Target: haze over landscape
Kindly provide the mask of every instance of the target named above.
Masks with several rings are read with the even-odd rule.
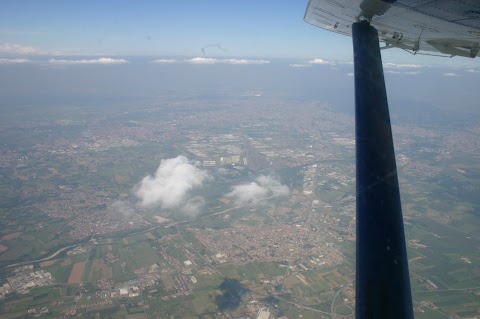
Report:
[[[0,316],[7,318],[36,317],[167,318],[353,318],[354,305],[355,191],[354,88],[351,40],[311,26],[302,21],[307,2],[276,1],[274,5],[255,1],[191,3],[102,1],[64,2],[6,1],[0,15],[0,252]],[[479,226],[480,222],[480,107],[480,63],[478,59],[421,57],[394,50],[382,51],[394,135],[416,318],[472,318],[480,316]]]

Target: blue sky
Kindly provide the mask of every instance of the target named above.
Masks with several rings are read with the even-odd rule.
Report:
[[[0,55],[12,58],[16,55],[95,56],[154,56],[159,58],[184,57],[201,57],[203,47],[206,57],[218,57],[278,59],[283,58],[301,63],[317,58],[329,61],[350,61],[352,57],[351,39],[312,26],[302,21],[307,1],[280,0],[276,1],[149,1],[145,0],[131,1],[93,1],[89,0],[75,1],[43,1],[3,0],[0,15]],[[384,61],[427,63],[478,65],[478,61],[457,58],[453,59],[435,59],[423,57],[414,57],[398,50],[388,50],[384,52]],[[224,50],[214,47],[204,47],[218,42]]]
[[[340,48],[349,51],[350,39],[329,34],[304,23],[303,16],[307,1],[140,1],[17,1],[5,1],[0,16],[0,38],[2,42],[15,43],[30,46],[45,52],[73,54],[176,55],[195,56],[201,54],[201,48],[209,44],[219,43],[229,51],[224,52],[212,49],[206,54],[210,55],[262,57],[310,58],[319,52],[333,54]]]

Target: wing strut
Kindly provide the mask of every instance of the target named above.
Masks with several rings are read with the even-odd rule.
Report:
[[[371,318],[387,319],[398,318],[413,318],[412,303],[400,196],[389,112],[377,30],[366,21],[352,24],[354,55],[356,119],[356,171],[357,212],[356,289],[356,319]]]

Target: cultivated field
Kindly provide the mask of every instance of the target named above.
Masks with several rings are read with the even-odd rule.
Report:
[[[71,271],[68,281],[68,283],[81,283],[82,276],[86,262],[87,261],[83,261],[81,262],[75,263]]]
[[[45,261],[40,263],[40,267],[46,267],[54,264],[58,259],[53,259],[55,260],[51,260]]]
[[[90,268],[90,270],[88,278],[89,281],[94,282],[98,280],[112,278],[112,268],[104,264],[101,259],[94,259]]]
[[[22,233],[18,232],[14,232],[16,233],[12,233],[4,236],[0,238],[1,241],[7,241],[20,237]]]

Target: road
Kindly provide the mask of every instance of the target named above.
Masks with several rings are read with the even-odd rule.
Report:
[[[287,303],[293,304],[294,305],[299,308],[304,309],[306,309],[317,313],[321,313],[327,315],[335,315],[334,313],[330,312],[322,311],[314,308],[299,304],[295,302],[289,301],[280,297],[276,296],[274,296],[278,299]],[[337,315],[336,316],[341,318],[348,317],[350,316]]]
[[[351,282],[348,283],[340,287],[335,294],[332,301],[331,305],[331,309],[332,319],[334,319],[338,316],[345,317],[341,315],[336,315],[335,312],[335,303],[336,299],[343,290],[351,284]]]

